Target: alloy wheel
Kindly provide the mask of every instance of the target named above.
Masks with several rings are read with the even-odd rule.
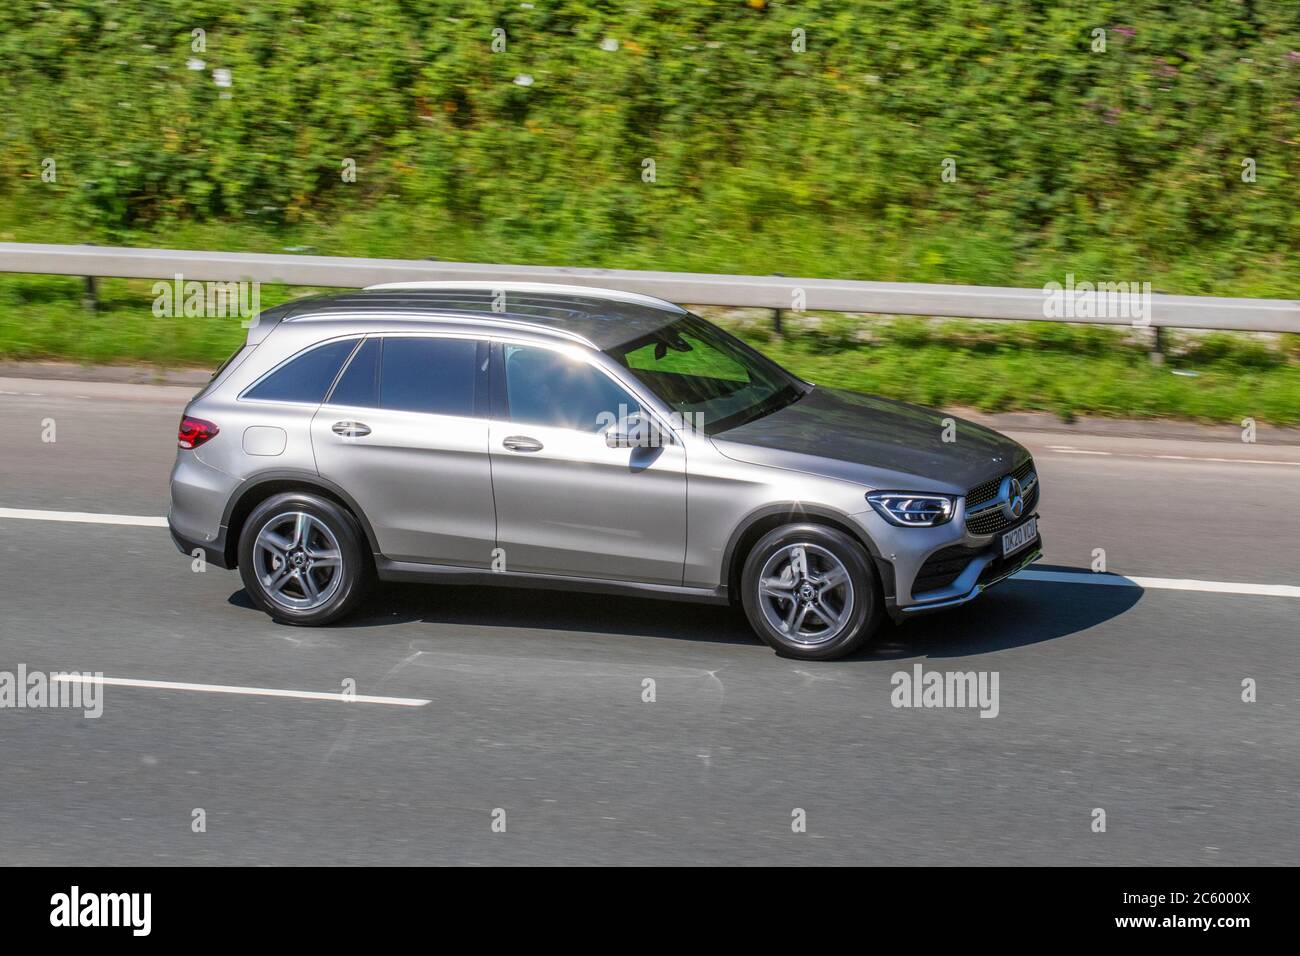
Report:
[[[319,608],[333,597],[343,579],[342,553],[335,533],[321,519],[302,511],[292,511],[275,515],[263,525],[254,543],[253,554],[256,574],[268,599],[285,608],[301,611]]]
[[[848,570],[842,561],[827,549],[813,543],[792,543],[777,550],[766,561],[758,577],[759,604],[766,620],[774,629],[790,640],[803,645],[819,645],[836,638],[853,617],[855,599],[854,590]]]

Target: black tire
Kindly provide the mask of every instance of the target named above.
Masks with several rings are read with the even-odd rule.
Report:
[[[373,570],[363,530],[354,516],[336,502],[309,492],[289,492],[272,496],[255,508],[243,525],[239,541],[239,570],[246,590],[253,602],[279,622],[302,626],[319,626],[335,622],[355,609],[363,599],[373,580]],[[274,542],[292,539],[300,520],[307,533],[307,546],[274,551]],[[266,582],[273,578],[281,583],[281,589],[270,588]],[[265,530],[270,534],[261,547],[257,541]],[[331,566],[331,556],[337,550],[339,566]],[[277,564],[277,554],[282,554],[282,563]],[[276,575],[277,568],[287,573]],[[295,516],[306,515],[306,521]]]
[[[741,600],[749,622],[756,633],[780,655],[805,660],[829,660],[846,656],[866,644],[878,631],[882,617],[883,598],[879,580],[862,545],[837,529],[814,523],[785,524],[765,535],[747,555],[741,578]],[[799,574],[795,549],[802,549],[804,574]],[[760,592],[760,577],[767,571],[768,590]],[[844,585],[830,583],[845,578]],[[788,592],[789,599],[777,596]]]

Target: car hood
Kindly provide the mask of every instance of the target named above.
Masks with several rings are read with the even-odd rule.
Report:
[[[722,454],[735,460],[790,469],[861,482],[875,488],[916,491],[935,490],[959,495],[975,485],[1009,472],[1029,455],[1022,445],[989,428],[927,408],[844,390],[815,387],[800,400],[774,413],[713,436],[714,444]],[[946,419],[955,421],[951,442],[943,441]]]

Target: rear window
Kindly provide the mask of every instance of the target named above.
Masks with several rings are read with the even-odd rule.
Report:
[[[279,367],[243,393],[242,398],[256,400],[319,404],[324,398],[343,363],[358,342],[353,338],[324,344],[301,353]]]
[[[475,407],[476,356],[477,342],[473,340],[411,337],[386,337],[383,343],[379,382],[380,406],[387,409],[457,416],[473,416]]]

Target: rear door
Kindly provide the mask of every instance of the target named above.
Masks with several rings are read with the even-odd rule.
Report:
[[[361,507],[372,526],[383,554],[392,559],[469,567],[490,567],[496,528],[488,445],[487,342],[459,335],[391,334],[366,338],[312,421],[312,438],[320,474],[343,488]]]
[[[608,447],[604,433],[644,409],[625,387],[581,350],[500,342],[493,345],[493,417],[490,427],[492,478],[498,514],[498,544],[504,551],[505,570],[592,578],[678,585],[682,584],[686,534],[686,476],[684,447],[670,432],[657,447]]]

